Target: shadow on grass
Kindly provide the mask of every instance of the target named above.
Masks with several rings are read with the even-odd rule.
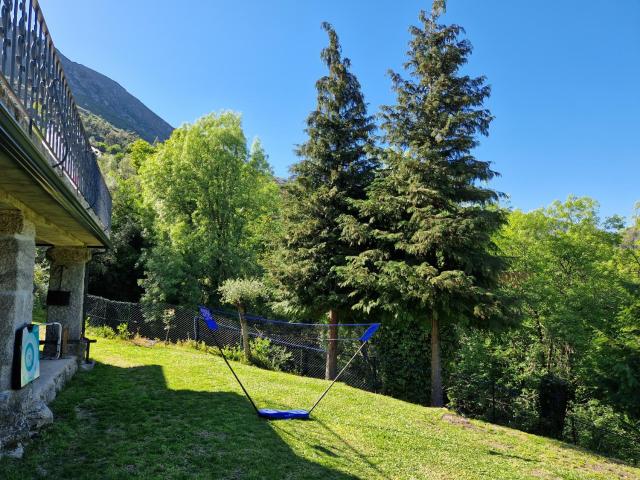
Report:
[[[48,478],[100,479],[104,478],[249,479],[350,479],[354,477],[309,461],[296,455],[274,430],[270,423],[258,418],[247,400],[236,393],[168,389],[160,366],[121,368],[98,363],[92,373],[77,375],[66,390],[61,393],[53,406],[56,421],[28,446],[23,460],[0,459],[0,479]]]
[[[318,454],[336,459],[337,463],[353,466],[360,465],[363,476],[357,478],[391,478],[387,474],[370,461],[368,456],[363,453],[358,449],[319,419],[313,418],[306,422],[309,427],[303,431],[295,433],[291,432],[289,428],[284,428],[280,426],[279,422],[272,423],[273,428],[277,430],[282,437],[289,437],[302,444],[306,445]]]

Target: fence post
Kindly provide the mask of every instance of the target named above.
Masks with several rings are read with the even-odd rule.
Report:
[[[199,328],[198,315],[196,314],[193,321],[194,323],[194,339],[197,343],[199,341],[200,337],[199,333]]]

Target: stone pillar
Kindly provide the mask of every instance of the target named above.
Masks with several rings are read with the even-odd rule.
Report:
[[[23,325],[31,323],[32,319],[33,297],[33,285],[35,254],[35,226],[25,218],[21,210],[0,210],[0,391],[11,389],[11,374],[16,330]]]
[[[67,327],[69,332],[68,339],[70,343],[68,353],[74,355],[78,355],[80,361],[84,352],[84,345],[78,342],[82,336],[85,268],[85,263],[91,259],[91,251],[84,247],[52,247],[47,252],[47,257],[50,261],[49,291],[56,290],[70,292],[69,303],[63,306],[47,305],[47,322],[60,322],[63,327]],[[46,340],[54,340],[54,329],[50,328]],[[55,345],[47,344],[47,355],[55,351]]]

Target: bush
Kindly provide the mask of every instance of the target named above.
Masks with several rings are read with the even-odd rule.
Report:
[[[95,336],[110,339],[116,339],[128,340],[132,338],[132,334],[128,331],[128,327],[126,323],[122,323],[117,326],[115,331],[111,327],[104,325],[94,326],[90,326],[88,330],[88,334]]]
[[[428,403],[430,383],[430,353],[428,332],[423,323],[406,313],[400,313],[394,318],[384,318],[379,333],[371,340],[379,360],[379,373],[383,387],[382,393],[404,400],[416,403],[424,404]]]
[[[290,372],[294,371],[293,362],[293,355],[284,348],[273,344],[271,341],[265,338],[257,338],[250,341],[251,349],[251,364],[260,368],[277,371],[286,371]],[[242,347],[237,345],[223,347],[222,350],[227,359],[246,363]]]
[[[229,360],[245,363],[244,351],[241,347],[237,345],[231,346],[224,346],[222,349],[224,356]]]
[[[293,355],[284,348],[273,344],[270,340],[263,338],[255,338],[251,343],[252,363],[261,368],[278,371],[291,371]]]
[[[132,335],[128,330],[128,326],[126,323],[122,323],[117,326],[117,330],[116,337],[123,340],[129,340],[132,336]]]
[[[89,331],[91,335],[103,338],[112,339],[118,338],[116,333],[111,327],[104,325],[98,326],[90,327]]]
[[[632,425],[631,421],[622,414],[615,411],[611,406],[604,404],[597,400],[590,400],[585,403],[571,405],[565,424],[564,435],[565,439],[585,448],[607,455],[615,457],[638,464],[640,460],[640,425]]]

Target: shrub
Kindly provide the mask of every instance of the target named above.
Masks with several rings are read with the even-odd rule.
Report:
[[[253,364],[261,368],[278,371],[291,371],[293,355],[284,348],[280,346],[275,345],[269,340],[265,338],[257,338],[251,341],[252,359]]]
[[[564,437],[580,446],[608,455],[636,463],[640,462],[640,434],[639,425],[632,425],[631,421],[622,414],[615,411],[612,407],[597,400],[593,399],[584,403],[571,405],[565,424]]]
[[[222,347],[222,351],[225,357],[229,360],[237,361],[239,362],[246,363],[243,349],[237,345],[227,346]]]
[[[117,326],[117,330],[116,337],[123,340],[129,340],[132,336],[128,329],[128,325],[126,323],[122,323]]]
[[[118,337],[116,333],[111,327],[104,325],[90,327],[90,334],[101,338],[114,339]]]
[[[293,371],[293,355],[283,347],[275,345],[268,339],[264,338],[251,339],[251,352],[252,350],[251,364],[264,369],[278,371]],[[227,359],[241,362],[246,364],[243,348],[237,345],[223,347],[222,350]]]

